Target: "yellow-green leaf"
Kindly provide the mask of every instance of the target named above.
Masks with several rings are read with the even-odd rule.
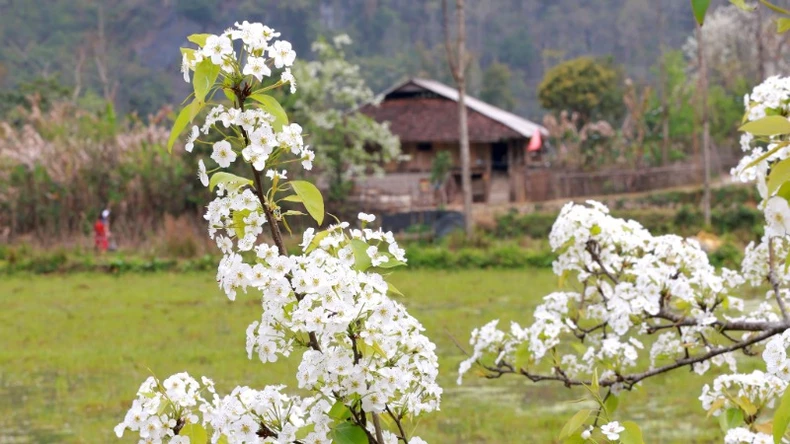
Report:
[[[283,126],[288,125],[288,119],[287,114],[278,101],[272,96],[264,94],[253,94],[248,97],[260,104],[260,108],[272,115],[274,119],[272,126],[275,132],[281,131]]]
[[[701,25],[703,24],[706,12],[710,4],[710,0],[691,0],[691,4],[694,16],[697,22]]]
[[[617,408],[619,403],[619,399],[617,396],[610,393],[604,402],[604,406],[608,415],[611,417],[615,412]]]
[[[187,37],[188,42],[189,41],[196,44],[201,47],[205,46],[207,39],[211,34],[193,34]]]
[[[302,198],[296,195],[288,195],[290,196],[286,196],[281,199],[283,201],[291,202],[302,203],[303,202]]]
[[[790,134],[790,120],[782,116],[776,115],[769,115],[758,120],[749,122],[740,127],[739,130],[741,131],[750,133],[756,136],[775,136],[779,135]]]
[[[746,4],[745,0],[730,0],[730,4],[731,3],[740,9],[748,12],[749,11],[754,11],[757,7]]]
[[[777,18],[777,32],[781,34],[787,32],[790,28],[790,19],[788,18]]]
[[[642,432],[637,424],[631,421],[624,421],[621,425],[625,430],[620,433],[620,444],[644,444]]]
[[[209,59],[205,59],[196,65],[195,72],[193,79],[193,85],[195,97],[198,100],[203,101],[210,90],[214,85],[220,71],[220,67],[216,65]]]
[[[179,432],[179,436],[184,436],[189,437],[190,443],[195,444],[204,444],[208,442],[208,437],[207,432],[203,426],[199,424],[191,424],[191,423],[184,426]]]
[[[790,181],[790,158],[788,159],[784,159],[772,165],[767,180],[768,195],[772,195],[784,184]]]
[[[253,184],[252,180],[229,173],[227,172],[221,171],[213,174],[208,185],[211,192],[217,186],[222,183],[227,191],[235,191],[244,186]]]
[[[241,239],[245,236],[245,232],[246,224],[243,219],[247,217],[252,211],[244,209],[242,210],[234,210],[232,214],[232,218],[233,228],[237,238]]]
[[[196,99],[188,105],[183,108],[179,113],[173,124],[167,146],[168,152],[172,152],[172,147],[179,136],[194,118],[203,106],[202,102]]]
[[[323,222],[324,218],[324,203],[322,195],[316,186],[309,182],[305,181],[291,181],[290,184],[296,195],[300,197],[307,211],[320,226]]]
[[[388,293],[396,296],[405,297],[402,292],[401,292],[392,284],[388,282],[387,281],[388,287]]]
[[[582,409],[571,417],[568,421],[563,427],[560,434],[559,439],[563,440],[569,437],[575,433],[585,422],[592,412],[592,409]]]
[[[780,403],[776,410],[775,410],[773,422],[773,430],[772,428],[774,443],[776,444],[780,443],[790,423],[790,390],[786,390],[782,396]]]

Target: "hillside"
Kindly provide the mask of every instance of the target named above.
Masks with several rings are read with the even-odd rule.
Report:
[[[309,54],[310,43],[318,36],[346,32],[356,41],[351,51],[376,91],[406,75],[424,75],[448,81],[443,49],[441,0],[299,0],[277,1],[251,0],[120,0],[109,2],[90,0],[50,0],[43,9],[40,3],[17,0],[0,0],[0,87],[6,89],[35,78],[57,76],[58,81],[72,88],[77,87],[79,96],[112,97],[120,110],[148,113],[182,95],[184,88],[175,74],[179,60],[177,47],[185,43],[183,36],[195,32],[216,32],[238,19],[261,20],[284,31],[302,55]],[[479,93],[483,70],[495,61],[508,65],[513,74],[511,81],[518,111],[537,117],[539,110],[534,91],[544,71],[561,60],[584,54],[611,55],[637,80],[650,80],[652,67],[659,53],[659,14],[663,14],[664,34],[669,48],[679,48],[694,28],[687,2],[638,0],[493,0],[482,2],[468,2],[468,46],[474,58],[470,71],[471,93]]]

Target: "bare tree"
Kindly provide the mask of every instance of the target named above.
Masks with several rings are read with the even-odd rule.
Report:
[[[710,134],[707,99],[708,81],[707,67],[704,52],[704,40],[701,25],[697,24],[696,31],[697,36],[698,64],[698,88],[700,112],[700,120],[702,127],[702,152],[704,172],[704,180],[703,184],[704,190],[702,204],[706,227],[711,224],[711,205],[710,176]]]
[[[442,5],[444,21],[444,35],[445,45],[449,67],[458,90],[460,155],[462,167],[462,188],[465,226],[467,238],[472,238],[474,226],[472,218],[472,196],[470,158],[470,150],[468,136],[467,111],[465,103],[466,87],[466,70],[469,61],[466,54],[465,45],[466,34],[465,21],[465,9],[464,0],[456,0],[456,12],[457,25],[455,47],[451,44],[449,25],[449,17],[447,5],[447,0],[443,0]]]

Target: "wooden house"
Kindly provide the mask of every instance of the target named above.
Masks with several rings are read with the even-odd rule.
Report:
[[[373,177],[359,181],[355,194],[369,202],[376,201],[394,209],[437,206],[437,193],[429,181],[432,162],[438,152],[449,151],[454,164],[447,186],[449,203],[460,203],[461,171],[459,141],[458,93],[456,89],[433,80],[413,78],[397,85],[384,92],[378,105],[366,105],[361,111],[380,122],[389,122],[390,129],[400,140],[404,160],[385,165],[386,174],[382,177]],[[520,202],[527,200],[525,175],[528,165],[541,165],[542,149],[527,152],[531,138],[539,131],[544,139],[548,134],[545,128],[526,119],[467,95],[465,99],[467,108],[473,195],[474,202],[493,203]]]

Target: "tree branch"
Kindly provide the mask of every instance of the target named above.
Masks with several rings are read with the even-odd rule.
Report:
[[[599,381],[600,387],[608,387],[622,383],[625,388],[630,390],[635,385],[645,379],[662,374],[681,367],[688,366],[711,359],[719,355],[743,349],[781,333],[790,328],[790,323],[778,323],[773,327],[767,329],[760,334],[726,347],[717,348],[703,354],[680,359],[671,364],[629,375],[619,375],[615,378]],[[593,381],[585,380],[578,380],[570,378],[558,367],[554,367],[555,375],[544,375],[531,373],[525,369],[516,369],[511,365],[503,361],[496,366],[480,365],[491,373],[487,378],[494,379],[506,374],[519,374],[526,377],[534,382],[545,381],[556,381],[563,382],[566,387],[585,385],[591,385]]]

